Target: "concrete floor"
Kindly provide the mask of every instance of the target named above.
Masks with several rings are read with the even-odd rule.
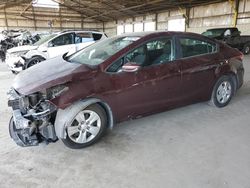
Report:
[[[113,131],[108,133],[100,142],[93,146],[82,150],[72,150],[67,148],[60,142],[46,146],[23,148],[19,147],[9,138],[8,129],[8,121],[11,115],[11,111],[7,106],[6,92],[10,86],[14,77],[7,69],[4,63],[0,63],[0,171],[0,187],[58,187],[119,188],[157,188],[250,188],[250,57],[245,57],[245,67],[246,71],[244,84],[227,108],[220,109],[209,106],[205,103],[196,104],[132,121],[123,123],[115,127]]]

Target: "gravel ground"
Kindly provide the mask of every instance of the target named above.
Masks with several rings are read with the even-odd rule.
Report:
[[[4,63],[0,63],[0,156],[0,188],[11,187],[62,187],[115,188],[119,187],[148,188],[164,187],[177,188],[250,188],[250,61],[250,57],[246,56],[244,61],[245,69],[245,82],[228,107],[220,109],[209,106],[205,102],[165,112],[140,119],[119,124],[98,143],[91,147],[81,150],[72,150],[67,148],[60,142],[43,146],[24,148],[19,147],[9,138],[8,129],[8,122],[12,112],[7,106],[6,93],[11,84],[14,77]]]

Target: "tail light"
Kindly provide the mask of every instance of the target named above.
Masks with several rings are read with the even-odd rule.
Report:
[[[241,51],[240,53],[239,58],[242,62],[243,61],[244,55]]]
[[[242,52],[238,51],[237,53],[233,55],[233,57],[241,61],[243,61],[244,55]]]

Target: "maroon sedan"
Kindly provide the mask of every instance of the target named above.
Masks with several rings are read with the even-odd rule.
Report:
[[[107,128],[112,128],[114,123],[144,116],[193,103],[210,100],[212,104],[218,107],[223,107],[227,105],[237,90],[243,83],[244,68],[242,62],[243,56],[241,52],[215,40],[197,34],[176,32],[155,32],[151,33],[136,33],[113,37],[92,45],[70,56],[57,57],[43,62],[17,75],[9,95],[9,104],[13,109],[13,116],[10,121],[9,130],[12,138],[19,146],[33,146],[43,142],[54,142],[60,139],[70,148],[81,148],[91,145],[101,138]]]

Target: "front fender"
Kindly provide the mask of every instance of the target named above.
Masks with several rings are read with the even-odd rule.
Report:
[[[70,125],[72,122],[72,120],[79,111],[85,108],[90,105],[95,104],[97,103],[103,107],[106,112],[108,120],[108,128],[112,129],[113,127],[114,122],[113,118],[113,114],[109,105],[99,99],[92,98],[90,99],[82,100],[72,104],[72,105],[64,109],[58,109],[54,126],[57,137],[60,138],[65,139],[66,137],[66,127]]]
[[[31,50],[25,54],[24,58],[29,59],[35,56],[40,56],[44,58],[45,59],[47,59],[48,58],[46,53],[42,52],[38,50]]]

